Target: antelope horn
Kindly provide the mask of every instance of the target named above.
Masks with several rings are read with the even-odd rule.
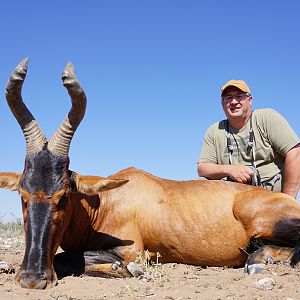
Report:
[[[44,146],[47,142],[46,138],[43,133],[33,116],[24,103],[22,99],[21,91],[27,72],[28,58],[24,58],[13,71],[8,80],[6,87],[6,96],[7,102],[14,116],[18,122],[23,132],[26,142],[26,155],[34,154],[40,151]]]
[[[63,84],[67,89],[72,101],[72,106],[68,114],[64,119],[60,127],[54,134],[50,140],[48,144],[48,150],[56,155],[64,156],[68,156],[69,149],[72,138],[76,130],[84,116],[86,107],[86,96],[77,79],[74,72],[74,66],[70,61],[65,68],[62,75]]]

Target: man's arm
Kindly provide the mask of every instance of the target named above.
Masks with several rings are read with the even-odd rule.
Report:
[[[297,197],[297,195],[300,185],[300,146],[298,143],[298,145],[294,147],[290,150],[287,153],[285,157],[284,176],[284,181],[283,192],[295,198]]]
[[[253,173],[252,169],[246,166],[240,165],[222,165],[211,163],[204,163],[198,162],[197,171],[198,169],[198,175],[201,177],[206,177],[210,179],[220,179],[229,176],[233,181],[243,183],[247,183],[252,180],[251,179]]]

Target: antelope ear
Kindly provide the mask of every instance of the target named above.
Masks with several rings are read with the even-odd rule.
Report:
[[[113,179],[105,178],[97,176],[88,176],[78,174],[74,172],[73,172],[71,176],[71,177],[75,183],[76,189],[75,187],[75,191],[85,194],[90,195],[95,195],[102,191],[104,191],[117,188],[128,182],[130,180],[122,179]]]
[[[22,174],[23,173],[5,172],[0,172],[0,188],[8,189],[12,191],[17,191],[19,188],[19,184]]]

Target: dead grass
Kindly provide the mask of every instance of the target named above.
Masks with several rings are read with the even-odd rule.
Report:
[[[166,273],[164,269],[164,267],[160,262],[159,264],[159,259],[161,256],[159,252],[156,253],[155,261],[152,260],[150,253],[148,250],[144,250],[146,251],[139,251],[137,254],[136,260],[135,262],[142,267],[142,268],[144,272],[143,278],[147,278],[147,281],[153,280],[157,280],[155,279],[161,280],[162,276],[166,275]]]
[[[15,254],[23,253],[24,243],[24,234],[23,223],[21,219],[19,218],[15,218],[15,220],[8,222],[4,221],[4,217],[0,212],[0,260],[4,260],[5,254],[13,249],[14,249]]]
[[[14,217],[14,220],[12,221],[7,222],[5,221],[5,217],[0,211],[0,236],[3,238],[11,238],[22,235],[24,234],[23,223],[22,219],[20,218]]]

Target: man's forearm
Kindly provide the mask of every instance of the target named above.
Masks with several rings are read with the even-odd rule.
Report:
[[[212,163],[198,163],[198,175],[201,177],[205,177],[211,179],[221,179],[225,177],[229,177],[234,181],[242,183],[249,183],[251,180],[252,175],[253,177],[253,170],[250,168],[246,166],[242,165],[220,165]]]
[[[300,147],[293,147],[287,154],[285,158],[284,179],[284,181],[283,192],[295,198],[297,197],[298,192],[300,185]]]
[[[197,169],[198,171],[198,175],[201,177],[206,177],[210,179],[220,179],[225,177],[228,176],[228,166],[226,165],[220,165],[212,163],[198,163]]]

